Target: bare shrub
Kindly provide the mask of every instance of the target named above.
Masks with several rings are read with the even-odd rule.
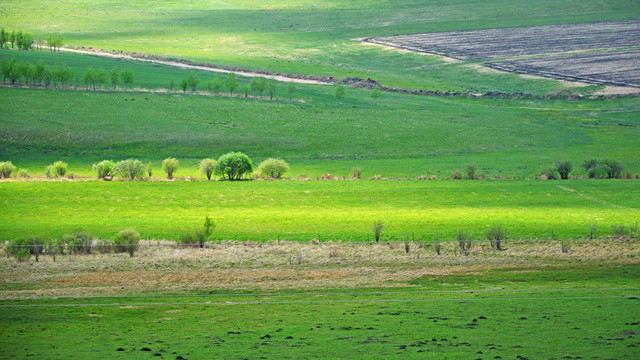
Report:
[[[501,226],[497,225],[498,226],[492,226],[487,229],[486,234],[487,238],[490,242],[492,249],[497,250],[503,250],[501,245],[502,241],[506,239],[507,234],[505,230]]]
[[[472,244],[472,237],[470,233],[466,231],[462,230],[459,230],[456,236],[456,240],[458,241],[458,244],[462,254],[467,255],[468,255],[470,249]]]
[[[561,243],[561,249],[562,253],[568,253],[570,249],[570,241],[568,240],[562,240]]]
[[[383,226],[383,222],[380,220],[376,220],[378,221],[374,221],[371,225],[371,230],[373,231],[375,242],[379,242],[382,232]]]

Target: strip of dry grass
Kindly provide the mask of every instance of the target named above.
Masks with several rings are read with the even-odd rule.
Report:
[[[18,262],[12,258],[4,257],[0,259],[0,297],[117,295],[150,292],[169,293],[228,290],[238,291],[251,290],[303,290],[343,288],[407,287],[410,281],[427,276],[441,276],[480,273],[484,271],[502,269],[529,271],[599,265],[617,266],[640,263],[640,245],[639,241],[619,240],[587,241],[575,239],[570,245],[569,253],[562,253],[560,242],[529,242],[507,243],[503,251],[493,251],[488,243],[475,243],[468,256],[460,255],[455,242],[443,243],[441,255],[436,255],[433,244],[409,243],[410,251],[406,252],[404,244],[393,243],[367,244],[324,243],[314,244],[237,244],[229,243],[213,245],[209,247],[180,249],[170,246],[143,246],[133,259],[124,254],[65,255],[57,257],[56,262],[46,255],[38,261]]]

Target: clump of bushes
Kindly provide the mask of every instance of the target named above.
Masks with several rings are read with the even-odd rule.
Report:
[[[470,163],[466,165],[464,170],[469,180],[473,180],[476,179],[476,175],[475,175],[477,168],[477,167],[474,163]]]
[[[68,164],[62,161],[57,161],[52,164],[45,167],[45,175],[49,178],[64,177],[67,172]]]
[[[456,170],[452,172],[450,178],[454,180],[461,180],[463,178],[461,172],[457,170]]]
[[[617,179],[621,178],[624,168],[618,161],[611,159],[598,160],[596,159],[589,159],[584,162],[582,166],[590,179],[604,179],[606,178],[611,179]]]
[[[221,156],[218,160],[215,170],[215,174],[231,180],[240,180],[244,175],[253,171],[253,165],[250,159],[246,154],[239,152],[231,152]]]
[[[357,179],[357,180],[361,179],[362,175],[362,168],[358,167],[354,168],[353,168],[351,172],[351,178],[353,179]]]
[[[137,179],[141,179],[144,175],[145,167],[143,163],[136,159],[128,159],[116,163],[113,172],[119,176],[124,179],[128,179],[132,181]]]
[[[555,180],[560,179],[560,175],[555,167],[551,167],[544,169],[541,173],[541,179]]]
[[[173,179],[173,176],[175,172],[176,172],[178,168],[179,162],[176,158],[168,158],[164,160],[163,159],[162,166],[163,169],[167,175],[168,179]]]
[[[259,164],[257,171],[260,175],[266,178],[280,179],[285,173],[289,171],[289,166],[284,160],[275,158],[268,158]]]
[[[573,168],[572,162],[568,161],[559,161],[554,164],[555,169],[559,175],[561,179],[568,179],[569,175]]]
[[[126,229],[119,232],[114,238],[114,243],[116,252],[127,252],[132,258],[139,245],[140,237],[139,233],[134,230],[130,229]]]
[[[109,180],[113,178],[116,165],[114,161],[108,160],[105,160],[93,165],[93,171],[97,173],[98,179]]]
[[[62,242],[67,245],[68,250],[73,253],[80,254],[89,254],[91,251],[91,245],[94,238],[87,232],[79,229],[67,234],[63,235]]]
[[[203,174],[207,177],[207,180],[211,180],[211,178],[215,170],[217,163],[216,159],[206,158],[200,161],[200,169]]]
[[[13,171],[15,171],[16,167],[9,161],[5,162],[0,162],[0,179],[3,178],[10,178]]]

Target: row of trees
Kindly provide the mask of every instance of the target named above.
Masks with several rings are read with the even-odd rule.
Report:
[[[8,48],[10,43],[12,49],[16,47],[21,50],[31,50],[34,46],[38,47],[43,45],[43,41],[39,37],[34,37],[32,33],[20,30],[13,30],[10,32],[0,27],[0,48]],[[46,43],[50,51],[58,51],[63,44],[63,39],[61,35],[57,34],[49,34],[46,40]]]
[[[5,58],[0,62],[0,70],[5,84],[8,79],[13,86],[20,82],[26,85],[43,85],[47,88],[52,84],[54,88],[59,84],[63,87],[70,86],[75,76],[77,87],[81,81],[88,90],[91,86],[95,90],[96,86],[101,87],[106,81],[115,89],[120,81],[127,89],[134,81],[134,75],[132,70],[126,69],[121,72],[115,67],[108,74],[102,69],[95,70],[90,66],[82,75],[74,73],[73,69],[67,66],[57,65],[46,65],[42,59],[35,64],[27,62],[17,62],[13,57],[10,61]]]
[[[214,174],[224,179],[235,181],[240,180],[254,171],[254,166],[251,160],[246,154],[239,152],[231,152],[221,156],[219,159],[206,158],[200,161],[199,166],[202,173],[211,181]],[[117,162],[110,160],[104,160],[93,165],[93,169],[99,179],[106,180],[110,180],[117,176],[121,178],[133,181],[143,179],[145,176],[152,177],[153,173],[151,163],[144,165],[140,160],[134,159],[129,159]],[[257,175],[267,178],[279,179],[289,170],[289,166],[283,159],[268,158],[261,163],[256,170]],[[173,179],[179,167],[179,160],[175,158],[168,158],[162,161],[162,169],[166,174],[168,179]]]
[[[582,166],[589,179],[619,179],[623,177],[623,166],[619,161],[611,159],[604,159],[600,160],[596,159],[589,159],[583,162]],[[568,179],[570,174],[573,169],[573,164],[569,161],[558,161],[553,166],[546,169],[541,174],[547,179]],[[631,174],[628,173],[624,175],[625,178],[631,178]]]
[[[209,93],[216,94],[226,91],[232,96],[239,91],[246,97],[252,92],[254,97],[258,93],[261,98],[266,92],[271,100],[277,96],[278,90],[276,81],[272,79],[258,78],[252,78],[249,83],[242,86],[235,74],[231,73],[224,80],[220,75],[207,79],[206,86]],[[197,91],[200,81],[196,73],[192,71],[183,78],[178,85],[180,90],[186,93],[189,90],[194,93]],[[291,100],[293,95],[297,89],[295,83],[289,82],[287,86],[287,94]],[[176,81],[172,78],[169,82],[169,90],[172,91],[176,90]]]

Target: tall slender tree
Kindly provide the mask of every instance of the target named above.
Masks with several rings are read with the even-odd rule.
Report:
[[[237,89],[239,85],[235,74],[232,73],[227,77],[226,82],[226,86],[231,96],[233,96],[234,91]]]
[[[125,86],[126,89],[128,89],[129,85],[132,85],[134,81],[134,77],[133,72],[131,69],[126,69],[122,71],[121,76],[122,81]]]
[[[115,91],[119,80],[119,71],[114,67],[109,74],[109,81]]]

